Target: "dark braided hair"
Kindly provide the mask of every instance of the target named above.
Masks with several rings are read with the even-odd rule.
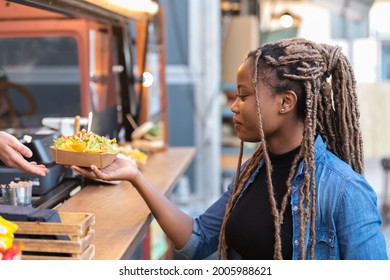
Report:
[[[357,172],[363,175],[363,151],[362,138],[359,123],[359,113],[354,73],[348,60],[341,52],[341,47],[319,44],[300,38],[286,39],[273,43],[264,45],[258,49],[249,53],[246,59],[253,63],[254,68],[253,83],[256,93],[260,135],[260,144],[245,167],[241,170],[243,142],[241,145],[236,177],[231,196],[227,204],[225,215],[221,228],[218,252],[220,258],[227,258],[228,250],[225,238],[225,232],[226,222],[233,206],[249,177],[260,161],[264,160],[265,164],[269,197],[274,218],[275,235],[274,252],[274,259],[282,259],[281,227],[285,210],[290,197],[292,187],[291,183],[299,163],[303,162],[305,167],[303,182],[300,188],[300,199],[298,207],[300,230],[301,259],[306,259],[305,237],[307,232],[308,220],[312,221],[309,226],[311,243],[310,252],[310,258],[314,260],[314,254],[316,235],[316,195],[314,143],[317,134],[321,135],[327,144],[329,150],[351,166]],[[303,138],[299,152],[294,160],[286,183],[287,191],[282,200],[280,207],[276,204],[271,176],[272,172],[272,167],[268,153],[266,139],[264,134],[259,102],[258,83],[259,79],[268,84],[275,94],[288,90],[293,90],[297,95],[297,116],[302,119],[304,125]]]

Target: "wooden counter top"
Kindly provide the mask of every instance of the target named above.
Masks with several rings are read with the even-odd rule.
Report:
[[[145,233],[152,219],[150,211],[134,187],[128,182],[123,182],[117,185],[90,185],[85,187],[78,193],[56,209],[62,212],[86,212],[95,214],[96,221],[92,228],[95,230],[95,237],[93,243],[95,246],[95,254],[93,259],[109,260],[124,259],[128,259],[134,251]],[[140,168],[145,176],[164,194],[168,194],[176,184],[178,180],[188,167],[193,159],[195,154],[195,149],[191,147],[176,147],[174,148],[169,148],[165,151],[155,153],[150,156],[146,165]]]

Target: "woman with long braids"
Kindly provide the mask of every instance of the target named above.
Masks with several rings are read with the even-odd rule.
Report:
[[[380,230],[381,218],[377,208],[375,192],[363,177],[363,148],[359,120],[359,111],[353,70],[339,47],[316,43],[295,37],[264,45],[249,54],[237,71],[237,98],[230,107],[234,114],[233,123],[241,142],[241,149],[235,178],[226,191],[206,212],[194,219],[181,211],[166,198],[128,161],[119,158],[106,169],[71,167],[85,176],[109,180],[129,180],[144,199],[162,228],[173,243],[177,251],[193,259],[204,259],[218,250],[219,259],[387,259],[385,239]],[[251,158],[241,164],[243,142],[259,142],[258,147]]]

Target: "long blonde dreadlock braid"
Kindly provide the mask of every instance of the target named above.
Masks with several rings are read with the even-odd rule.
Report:
[[[305,167],[303,183],[300,187],[300,199],[298,207],[300,230],[300,239],[301,259],[305,259],[309,256],[305,246],[305,239],[309,225],[311,243],[310,252],[310,258],[314,260],[314,254],[316,235],[316,195],[314,143],[317,134],[321,135],[327,144],[328,149],[350,165],[357,172],[363,175],[363,147],[359,121],[360,116],[357,102],[356,83],[353,71],[347,59],[341,52],[340,47],[314,43],[305,39],[296,38],[283,40],[270,44],[264,45],[255,51],[250,52],[247,57],[254,65],[253,85],[256,91],[260,137],[260,144],[245,167],[241,171],[242,152],[243,146],[241,142],[237,172],[231,196],[226,206],[226,210],[221,229],[219,246],[218,250],[220,258],[228,258],[228,249],[225,238],[226,223],[234,204],[254,169],[263,159],[265,164],[269,197],[274,218],[275,233],[274,254],[274,259],[282,259],[281,226],[283,222],[283,217],[291,192],[291,183],[299,163],[303,162]],[[275,199],[271,176],[272,168],[267,149],[267,145],[264,133],[259,103],[258,80],[262,78],[261,73],[273,73],[274,79],[271,81],[262,79],[270,86],[274,88],[274,93],[292,90],[298,95],[298,117],[302,118],[304,125],[303,139],[299,153],[294,160],[286,183],[287,191],[283,198],[279,209]]]

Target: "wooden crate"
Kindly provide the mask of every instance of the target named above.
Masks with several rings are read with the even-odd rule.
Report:
[[[62,223],[46,222],[15,222],[19,227],[15,234],[17,235],[14,239],[14,244],[22,244],[22,259],[29,260],[43,260],[80,259],[84,260],[93,258],[95,252],[95,248],[92,242],[94,238],[95,232],[91,227],[95,222],[95,214],[89,213],[58,212]],[[54,239],[59,236],[67,236],[70,240],[64,240]]]

